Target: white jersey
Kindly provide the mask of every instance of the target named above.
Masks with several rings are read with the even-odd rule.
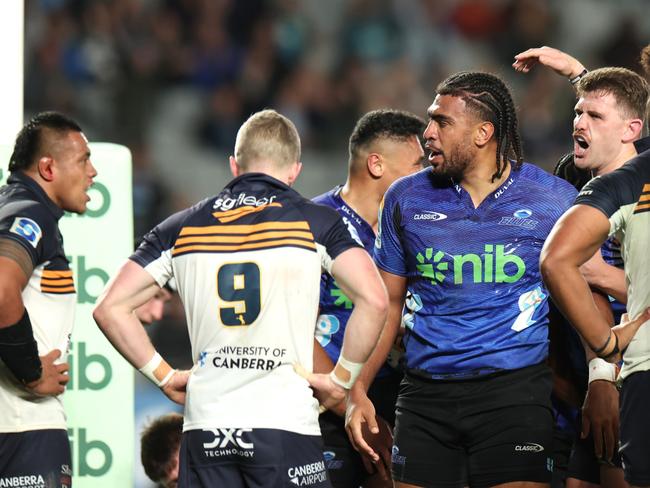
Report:
[[[635,144],[640,155],[613,172],[594,179],[586,185],[576,200],[576,204],[585,204],[597,208],[607,215],[610,221],[610,235],[616,235],[620,241],[626,279],[628,295],[627,307],[630,318],[635,318],[650,306],[650,138],[645,138]],[[633,338],[623,356],[624,362],[618,378],[622,380],[634,372],[650,370],[650,321],[642,325]]]
[[[32,179],[19,173],[11,175],[7,185],[0,190],[0,239],[10,239],[20,243],[31,256],[34,268],[27,285],[22,293],[23,302],[30,317],[39,355],[44,355],[56,348],[63,353],[56,363],[63,363],[67,361],[76,303],[73,275],[63,249],[63,240],[58,228],[58,221],[63,214],[62,210],[53,203]],[[0,432],[18,432],[45,429],[66,429],[66,419],[60,397],[43,397],[35,395],[20,384],[0,360]]]
[[[161,286],[174,276],[185,309],[195,368],[188,384],[184,430],[227,427],[280,429],[307,435],[319,435],[317,403],[306,381],[294,372],[293,365],[298,363],[311,372],[314,332],[318,308],[321,270],[330,268],[332,260],[343,251],[357,246],[339,215],[331,209],[314,204],[284,184],[268,176],[254,173],[235,178],[221,193],[167,219],[149,234],[131,259],[143,266]]]

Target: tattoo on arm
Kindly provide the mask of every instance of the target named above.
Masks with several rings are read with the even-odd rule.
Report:
[[[0,239],[0,257],[5,257],[10,259],[17,263],[25,274],[25,278],[29,279],[34,269],[30,255],[19,243],[10,239]]]

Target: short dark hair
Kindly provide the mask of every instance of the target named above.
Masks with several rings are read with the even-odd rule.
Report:
[[[43,150],[43,128],[60,133],[66,133],[71,131],[78,132],[82,132],[81,128],[75,121],[63,114],[53,111],[45,111],[37,114],[28,122],[23,127],[17,135],[12,155],[11,155],[8,168],[11,172],[28,169],[32,165],[39,155],[39,152]]]
[[[399,140],[404,140],[413,136],[421,136],[426,125],[423,119],[411,113],[405,111],[389,109],[379,109],[367,113],[358,120],[349,139],[349,155],[351,160],[355,159],[359,154],[361,148],[370,144],[381,138],[389,138]]]
[[[501,177],[506,167],[505,161],[512,155],[515,168],[520,167],[523,162],[523,154],[521,140],[518,130],[518,120],[513,99],[507,84],[494,74],[482,72],[472,72],[464,71],[452,75],[438,85],[436,89],[437,94],[458,97],[464,100],[467,107],[483,120],[488,121],[494,126],[497,146],[496,153],[496,172],[492,175],[492,180]]]
[[[141,461],[145,472],[150,479],[155,482],[161,482],[167,475],[169,470],[172,468],[171,463],[173,455],[179,448],[181,440],[183,423],[183,416],[177,413],[170,413],[156,418],[143,432],[141,436]]]
[[[577,95],[581,97],[588,93],[599,92],[612,94],[618,105],[628,116],[645,120],[647,103],[650,96],[650,89],[646,80],[638,74],[626,68],[614,67],[604,67],[589,72],[577,83]]]

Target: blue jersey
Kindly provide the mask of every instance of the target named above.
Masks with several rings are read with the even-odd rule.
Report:
[[[341,350],[346,325],[352,311],[353,303],[342,291],[331,276],[324,272],[321,277],[319,311],[319,315],[316,328],[316,338],[334,363],[338,360]],[[352,209],[346,203],[340,196],[341,187],[340,186],[312,199],[313,202],[333,208],[340,214],[352,237],[372,255],[375,234],[371,226]]]
[[[408,291],[413,295],[411,307],[414,316],[407,324],[405,340],[407,370],[431,378],[467,378],[503,370],[517,369],[545,361],[548,351],[548,293],[542,282],[539,267],[539,255],[544,242],[556,221],[572,203],[577,191],[569,184],[530,164],[525,164],[518,170],[512,170],[508,179],[476,208],[467,192],[461,186],[437,178],[429,168],[399,180],[391,186],[382,205],[379,230],[375,247],[375,259],[378,266],[387,272],[407,278]]]

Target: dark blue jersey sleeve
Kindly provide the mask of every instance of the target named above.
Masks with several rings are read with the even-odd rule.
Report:
[[[378,231],[375,243],[374,255],[375,261],[378,267],[393,274],[401,276],[406,276],[408,272],[405,258],[405,254],[401,237],[401,215],[398,197],[400,192],[398,187],[392,186],[386,194],[380,206],[379,215],[379,224]]]

